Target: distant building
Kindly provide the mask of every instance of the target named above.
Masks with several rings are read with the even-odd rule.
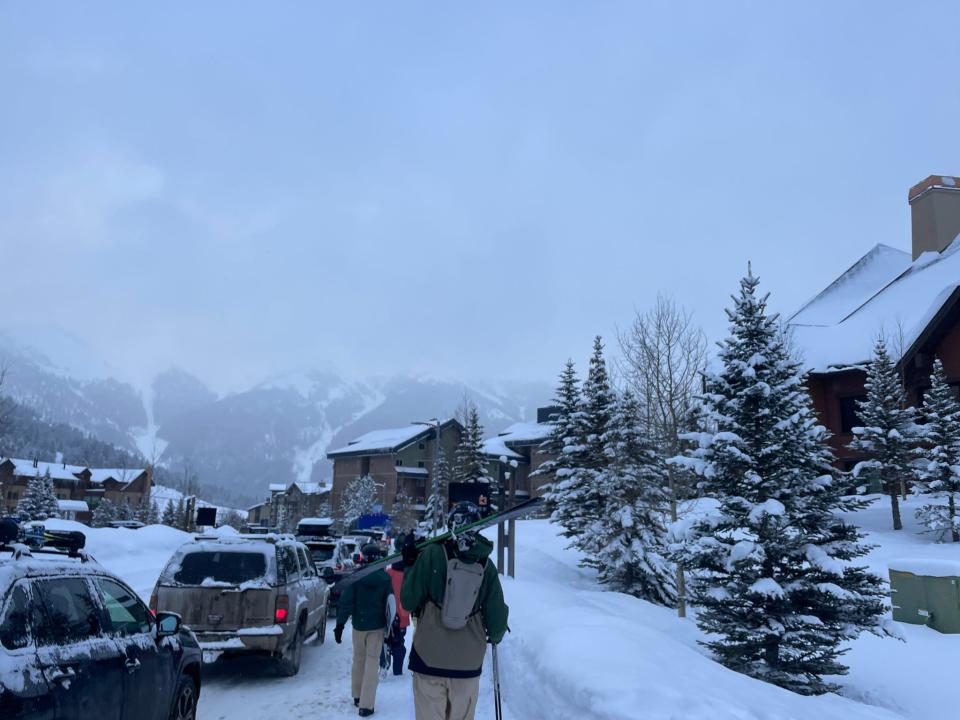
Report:
[[[960,390],[960,242],[960,177],[930,176],[909,190],[908,197],[912,215],[912,253],[878,244],[786,321],[795,344],[809,368],[808,388],[820,420],[833,434],[831,442],[841,469],[849,470],[863,457],[847,448],[854,427],[862,425],[857,413],[857,401],[865,397],[865,367],[871,358],[874,341],[882,333],[887,337],[890,353],[900,371],[910,404],[921,405],[934,358],[941,358],[950,382]]]
[[[65,515],[80,522],[88,522],[97,505],[105,498],[116,504],[134,507],[139,504],[144,495],[149,495],[152,485],[152,474],[149,469],[96,468],[13,458],[0,458],[0,504],[6,513],[14,513],[30,479],[50,474],[58,501],[71,501],[63,505]]]
[[[490,460],[489,473],[499,483],[506,483],[506,472],[512,472],[518,499],[523,500],[540,496],[543,485],[551,480],[547,475],[533,475],[551,456],[540,451],[540,447],[548,438],[554,427],[549,421],[550,413],[556,408],[540,408],[538,412],[538,422],[521,422],[513,424],[496,436],[487,439],[484,443],[483,450]]]
[[[270,498],[247,509],[247,522],[252,525],[261,525],[286,531],[294,531],[301,518],[318,516],[325,503],[330,503],[330,486],[318,483],[305,483],[297,481],[289,485],[269,484]]]
[[[346,445],[328,452],[327,457],[334,462],[334,471],[331,504],[334,511],[339,507],[344,490],[350,481],[368,474],[377,485],[378,492],[375,510],[390,514],[398,492],[404,491],[413,501],[415,510],[423,513],[431,482],[432,472],[437,453],[437,427],[428,425],[412,424],[405,427],[372,431],[360,436]],[[457,420],[451,419],[440,423],[440,439],[448,462],[452,464],[464,430]]]

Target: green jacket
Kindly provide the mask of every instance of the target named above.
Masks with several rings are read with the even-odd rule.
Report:
[[[487,641],[499,644],[507,630],[509,608],[505,603],[497,569],[488,558],[493,546],[492,542],[479,534],[471,548],[460,553],[452,542],[431,544],[421,552],[414,566],[406,570],[401,591],[401,605],[411,610],[418,619],[410,659],[410,669],[418,673],[446,677],[475,677],[480,674]],[[474,615],[463,630],[449,630],[440,622],[440,608],[444,595],[448,557],[447,548],[465,562],[485,562],[484,575],[474,608]]]
[[[386,628],[386,599],[394,593],[389,575],[383,570],[372,573],[347,587],[339,599],[337,614],[337,626],[344,626],[351,615],[353,628],[360,631],[367,631]]]

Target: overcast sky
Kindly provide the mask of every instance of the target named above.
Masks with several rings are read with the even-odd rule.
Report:
[[[321,367],[357,374],[407,372],[466,377],[553,378],[570,355],[584,365],[594,333],[609,337],[663,290],[691,308],[714,340],[726,329],[723,309],[749,259],[779,309],[792,310],[877,242],[909,247],[908,187],[931,173],[960,173],[960,2],[828,2],[260,3],[131,3],[0,2],[0,325],[60,326],[89,340],[126,371],[144,374],[176,362],[224,390],[282,371]]]

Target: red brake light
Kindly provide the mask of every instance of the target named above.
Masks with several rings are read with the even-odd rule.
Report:
[[[289,603],[288,596],[284,595],[281,595],[277,597],[275,612],[275,623],[286,623],[288,618],[288,607]]]
[[[156,617],[157,611],[158,602],[157,593],[155,592],[150,596],[149,608],[152,614]]]

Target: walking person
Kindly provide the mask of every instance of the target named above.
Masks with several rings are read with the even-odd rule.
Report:
[[[352,618],[353,659],[351,681],[352,697],[361,717],[368,717],[374,714],[376,692],[379,680],[379,662],[386,629],[390,627],[393,621],[391,608],[395,607],[393,590],[390,578],[385,571],[379,569],[346,588],[338,603],[337,622],[334,632],[335,641],[341,644],[343,631],[348,619]],[[381,548],[375,544],[368,544],[361,549],[362,564],[373,562],[384,557]]]
[[[393,674],[397,676],[402,675],[404,658],[406,654],[405,639],[410,620],[410,614],[400,602],[397,606],[397,615],[387,641],[391,651],[393,666]],[[405,562],[401,560],[392,564],[386,571],[391,579],[394,594],[399,600],[405,571]],[[395,547],[402,552],[409,545],[415,546],[415,537],[411,534],[401,535],[396,538]]]
[[[448,528],[453,535],[447,541],[427,546],[417,557],[416,547],[405,548],[404,556],[407,566],[401,592],[401,605],[411,610],[417,619],[409,663],[413,679],[416,720],[474,720],[486,643],[499,644],[507,630],[508,611],[496,567],[488,558],[494,543],[476,532],[456,530],[480,519],[480,511],[474,503],[459,503],[448,515]]]

